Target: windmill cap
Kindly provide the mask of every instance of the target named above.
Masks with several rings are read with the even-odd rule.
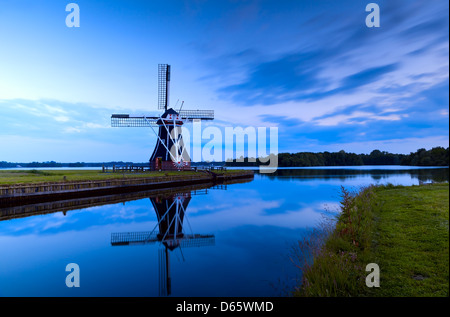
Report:
[[[160,125],[164,124],[163,123],[162,121],[165,121],[167,125],[168,124],[173,124],[173,120],[175,120],[175,123],[178,125],[182,125],[183,123],[181,116],[176,111],[171,108],[167,110],[166,110],[159,120],[156,123]]]
[[[172,108],[168,108],[170,109],[167,109],[161,117],[164,118],[168,117],[170,115],[175,116],[180,114],[178,113],[174,110]]]

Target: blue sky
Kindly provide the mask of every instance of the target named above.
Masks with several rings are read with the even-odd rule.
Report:
[[[147,161],[156,141],[151,129],[110,128],[111,113],[155,114],[157,109],[157,68],[159,63],[172,64],[171,104],[184,100],[184,109],[214,109],[216,120],[210,124],[220,127],[278,127],[278,152],[321,151],[340,151],[367,153],[374,149],[406,154],[423,147],[449,146],[449,66],[448,1],[376,1],[380,8],[380,28],[369,28],[365,25],[367,1],[284,0],[246,1],[205,0],[129,1],[72,1],[80,7],[80,28],[69,28],[65,25],[67,0],[0,0],[0,143],[0,161],[26,162],[55,160],[61,162],[82,161],[86,162],[118,160],[140,162]]]

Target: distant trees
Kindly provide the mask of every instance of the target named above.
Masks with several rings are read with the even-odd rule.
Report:
[[[16,167],[17,164],[4,161],[0,161],[0,168],[9,168]]]
[[[361,157],[364,165],[401,165],[401,162],[404,155],[402,154],[394,154],[384,151],[374,150],[369,154],[360,154]]]
[[[0,168],[13,168],[18,166],[25,167],[63,167],[63,164],[52,161],[42,162],[20,163],[16,163],[1,161],[0,164]]]
[[[281,167],[290,167],[327,166],[344,166],[359,165],[363,165],[362,159],[357,155],[353,153],[347,153],[342,150],[338,152],[327,152],[319,153],[305,152],[301,152],[293,154],[285,153],[280,153],[278,156],[278,165]]]
[[[429,150],[421,148],[416,151],[409,154],[395,154],[384,151],[374,150],[369,154],[362,154],[348,153],[343,150],[336,152],[323,152],[315,153],[311,152],[283,153],[278,153],[278,167],[299,167],[322,166],[346,166],[369,165],[400,165],[423,166],[449,166],[449,148],[435,147]],[[92,163],[79,162],[71,163],[58,163],[53,161],[47,162],[15,163],[0,161],[0,168],[13,168],[17,166],[33,168],[36,167],[96,167],[118,165],[148,166],[148,163],[116,162]],[[253,158],[250,159],[241,157],[242,162],[226,162],[225,166],[255,166],[266,165],[261,162],[270,162],[270,160],[261,160]],[[216,166],[219,163],[215,162]]]
[[[435,147],[428,151],[423,148],[409,154],[395,154],[384,151],[374,150],[369,154],[362,154],[348,153],[343,150],[336,152],[323,152],[315,153],[309,152],[287,153],[278,153],[278,167],[298,167],[321,166],[346,166],[369,165],[402,165],[425,166],[449,166],[449,148]],[[243,162],[226,162],[226,166],[255,166],[264,165],[258,160],[255,162],[248,162],[248,158],[245,158]]]
[[[55,167],[53,168],[59,167],[63,167],[63,165],[62,163],[58,163],[54,161],[48,161],[46,162],[33,162],[25,164],[27,168],[28,167]],[[20,165],[24,167],[26,167],[21,164]]]
[[[405,155],[401,161],[401,165],[426,166],[449,166],[449,148],[446,149],[442,147],[435,147],[428,151],[423,148],[419,149],[415,152],[411,152],[409,155]]]
[[[60,163],[53,161],[41,162],[19,163],[15,163],[3,161],[0,161],[0,168],[14,168],[18,166],[26,168],[44,168],[49,167],[53,168],[58,167],[68,167],[72,168],[91,167],[102,167],[103,165],[108,166],[119,165],[117,166],[123,165],[146,166],[148,166],[148,163],[138,163],[118,161],[108,162],[103,162],[87,163],[83,162],[65,163]]]

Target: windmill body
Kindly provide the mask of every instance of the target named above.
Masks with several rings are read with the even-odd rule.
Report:
[[[154,150],[149,160],[150,170],[182,170],[191,168],[189,155],[185,149],[182,136],[182,127],[184,123],[196,120],[214,120],[214,110],[181,110],[181,108],[177,111],[169,107],[170,71],[170,65],[164,64],[159,64],[158,69],[158,110],[165,110],[159,117],[153,116],[131,116],[127,114],[113,114],[111,117],[111,127],[150,127],[157,136],[157,142]]]
[[[171,250],[172,250],[179,246],[184,237],[183,228],[183,223],[185,212],[190,201],[191,197],[190,193],[180,193],[168,198],[152,197],[150,199],[157,215],[158,221],[159,232],[156,237],[160,241]]]

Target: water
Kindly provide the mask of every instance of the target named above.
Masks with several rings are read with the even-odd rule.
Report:
[[[353,189],[369,184],[393,184],[412,185],[424,182],[449,180],[449,168],[395,168],[391,167],[365,167],[281,169],[273,174],[256,174],[253,181],[206,189],[198,187],[194,190],[178,189],[169,193],[144,193],[52,204],[27,206],[47,212],[39,215],[19,217],[18,213],[28,211],[24,209],[0,209],[0,296],[259,296],[281,296],[295,285],[299,272],[289,259],[291,248],[308,227],[316,226],[323,214],[332,215],[337,212],[340,185]],[[79,265],[80,288],[66,287],[66,266],[69,262]],[[158,227],[157,211],[163,221]],[[163,223],[171,220],[170,231]],[[172,236],[182,231],[184,236],[178,235]]]

